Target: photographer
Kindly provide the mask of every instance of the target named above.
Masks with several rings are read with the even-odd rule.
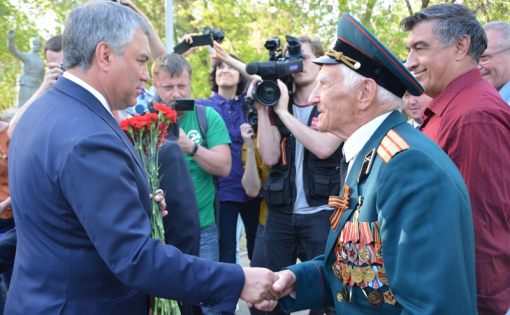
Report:
[[[241,181],[244,172],[241,154],[244,141],[239,127],[246,122],[247,105],[245,101],[246,91],[246,82],[253,78],[245,72],[240,65],[244,65],[237,57],[226,52],[216,40],[213,47],[207,46],[211,57],[211,71],[209,79],[213,93],[211,97],[197,101],[198,104],[213,108],[218,112],[226,124],[231,142],[230,148],[231,152],[232,167],[230,173],[226,176],[218,178],[219,216],[219,257],[221,262],[236,263],[236,246],[237,242],[236,231],[238,216],[242,218],[246,233],[248,257],[251,261],[258,221],[260,198],[249,198],[244,191]]]
[[[319,39],[301,35],[303,72],[292,74],[296,89],[293,99],[289,100],[288,87],[279,80],[278,84],[281,94],[278,103],[272,108],[256,103],[258,115],[258,144],[260,153],[264,162],[273,167],[265,184],[266,200],[269,208],[265,232],[267,268],[276,271],[295,263],[298,257],[302,260],[309,260],[323,252],[330,227],[329,219],[331,211],[327,204],[329,195],[338,195],[341,186],[339,170],[341,156],[340,139],[330,133],[322,133],[317,130],[317,118],[319,114],[316,107],[309,104],[308,99],[315,86],[315,80],[320,69],[312,60],[323,55],[323,49]],[[310,314],[322,314],[324,309],[311,309]]]

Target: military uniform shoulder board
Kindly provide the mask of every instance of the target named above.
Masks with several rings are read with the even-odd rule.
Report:
[[[386,164],[397,154],[402,151],[406,150],[410,148],[409,144],[398,134],[391,128],[381,142],[377,150],[378,155]]]

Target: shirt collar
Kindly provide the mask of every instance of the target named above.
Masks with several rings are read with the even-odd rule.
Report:
[[[343,149],[346,160],[349,164],[350,169],[351,163],[356,157],[374,133],[377,129],[383,122],[392,112],[388,112],[379,116],[357,129],[345,142]]]
[[[446,88],[441,92],[441,94],[432,100],[427,107],[424,113],[425,118],[426,117],[434,115],[442,116],[449,103],[463,90],[468,86],[478,81],[483,80],[481,76],[480,72],[478,68],[474,68],[461,75],[448,84]]]
[[[81,79],[67,71],[65,71],[62,76],[82,87],[88,91],[95,97],[99,100],[99,101],[111,115],[115,118],[107,101],[105,97],[98,91],[90,85]]]

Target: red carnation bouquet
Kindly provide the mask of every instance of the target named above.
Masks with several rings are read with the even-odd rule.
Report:
[[[168,134],[168,129],[170,125],[176,123],[177,117],[176,111],[161,103],[157,103],[152,106],[155,112],[134,116],[120,122],[120,126],[126,133],[132,142],[142,161],[147,179],[150,191],[155,192],[159,187],[159,177],[158,154],[159,148],[165,143],[165,139]],[[152,199],[151,212],[151,234],[152,238],[160,240],[164,242],[164,229],[159,204]],[[153,311],[153,315],[179,315],[180,312],[176,301],[156,297],[154,301]]]

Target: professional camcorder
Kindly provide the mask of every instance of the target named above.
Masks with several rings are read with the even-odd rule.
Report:
[[[280,97],[280,91],[276,81],[278,79],[284,82],[288,88],[291,101],[295,91],[295,86],[292,74],[304,71],[303,70],[301,43],[298,38],[286,35],[287,47],[287,51],[283,56],[279,37],[273,37],[267,40],[264,46],[269,52],[269,62],[249,63],[246,67],[246,72],[251,75],[257,74],[262,77],[263,81],[258,81],[253,91],[253,98],[258,102],[266,106],[274,106],[278,101]]]

